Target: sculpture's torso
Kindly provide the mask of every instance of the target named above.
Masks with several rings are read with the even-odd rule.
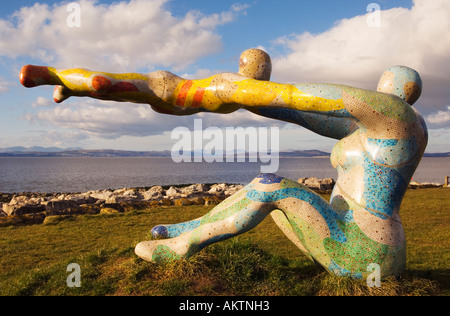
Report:
[[[404,232],[399,214],[400,204],[415,170],[422,156],[426,142],[426,128],[418,116],[417,133],[405,139],[372,139],[362,127],[339,141],[334,148],[331,157],[332,166],[338,171],[338,179],[330,202],[337,213],[340,221],[345,222],[345,228],[367,237],[370,242],[355,242],[353,247],[354,259],[366,257],[370,259],[374,256],[384,256],[382,269],[384,274],[400,274],[405,264],[406,253]]]

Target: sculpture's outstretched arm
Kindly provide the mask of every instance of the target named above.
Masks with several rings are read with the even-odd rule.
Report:
[[[128,73],[122,74],[117,74],[94,71],[80,68],[68,69],[58,69],[51,67],[28,65],[22,68],[20,75],[20,82],[26,87],[30,88],[42,85],[55,85],[54,98],[55,102],[60,103],[72,96],[85,96],[103,100],[110,100],[122,102],[130,102],[151,104],[157,107],[161,106],[170,107],[162,102],[166,87],[170,89],[169,82],[175,85],[182,79],[175,75],[167,72],[160,71],[149,74]],[[160,112],[165,112],[163,108]]]
[[[407,134],[410,127],[401,125],[402,135],[392,134],[393,130],[398,130],[398,117],[406,123],[416,121],[416,115],[407,103],[392,95],[340,85],[326,84],[310,84],[292,85],[254,79],[240,74],[225,73],[199,80],[184,79],[169,72],[159,71],[148,74],[114,74],[78,69],[59,70],[50,67],[24,66],[21,73],[21,81],[24,86],[31,87],[42,85],[57,85],[54,94],[55,102],[61,102],[71,96],[86,96],[106,100],[124,101],[149,104],[158,112],[177,115],[187,115],[203,111],[221,113],[229,113],[241,108],[269,117],[295,122],[325,136],[341,138],[356,129],[356,125],[374,130],[378,137],[380,132],[386,134],[386,138],[397,138]],[[295,113],[307,113],[308,117],[303,114],[295,121]]]
[[[54,96],[55,102],[61,102],[71,96],[86,96],[104,100],[126,101],[140,103],[147,103],[165,109],[168,114],[190,114],[201,111],[228,113],[240,108],[246,108],[255,112],[258,108],[281,108],[308,111],[329,112],[328,115],[337,115],[331,112],[343,109],[342,99],[336,100],[310,94],[302,91],[295,86],[253,79],[239,74],[232,74],[226,73],[199,80],[190,80],[179,77],[169,72],[159,71],[148,74],[127,73],[123,74],[116,74],[94,71],[78,68],[61,70],[50,67],[28,65],[22,68],[20,80],[23,85],[30,88],[41,85],[56,85]]]

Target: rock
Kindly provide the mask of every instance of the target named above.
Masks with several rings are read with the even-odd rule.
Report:
[[[430,183],[426,182],[424,183],[420,183],[413,181],[411,183],[410,181],[409,187],[413,189],[422,188],[437,188],[442,187],[442,184],[436,183]]]
[[[80,212],[83,214],[90,214],[94,215],[95,214],[99,214],[100,212],[101,207],[95,204],[83,204],[81,205],[80,206]]]
[[[23,205],[17,204],[4,204],[2,207],[4,212],[9,216],[21,216],[27,214],[31,214],[35,213],[44,212],[46,209],[44,205],[39,205],[21,204]]]
[[[118,197],[116,196],[112,196],[108,198],[105,201],[105,203],[110,204],[115,204],[120,202],[122,200]]]
[[[335,185],[335,180],[330,178],[324,179],[318,179],[314,177],[310,178],[299,178],[297,182],[306,186],[311,189],[315,190],[324,191],[329,191],[333,189]]]
[[[9,204],[10,205],[20,205],[27,204],[29,198],[26,196],[14,196],[11,200]]]
[[[118,195],[122,195],[130,189],[124,188],[121,189],[116,189],[113,193],[113,194]]]
[[[75,202],[81,205],[82,204],[86,203],[86,199],[90,199],[90,195],[82,194],[68,194],[70,195],[66,195],[64,199],[62,200]],[[96,199],[91,199],[94,200]]]
[[[194,184],[189,186],[188,186],[181,189],[181,194],[185,197],[189,197],[197,195],[202,195],[208,191],[210,189],[209,186],[208,186],[204,184]]]
[[[186,206],[193,205],[193,202],[186,198],[176,198],[178,199],[174,199],[173,202],[174,206]]]
[[[205,202],[204,198],[199,196],[194,196],[196,197],[190,197],[189,200],[191,203],[191,205],[204,205],[205,203]]]
[[[209,194],[220,195],[224,194],[225,190],[226,192],[228,188],[227,184],[223,183],[221,184],[216,184],[212,186],[208,192]]]
[[[206,206],[218,204],[222,202],[223,200],[223,199],[216,195],[212,195],[210,196],[204,197],[204,201],[205,201],[204,205]]]
[[[162,206],[169,206],[173,205],[173,201],[172,200],[167,198],[162,198],[164,199],[159,200],[158,204]]]
[[[322,179],[320,182],[320,190],[325,191],[329,191],[334,189],[335,183],[334,179],[330,178],[326,178],[328,179]]]
[[[321,185],[318,179],[314,177],[313,178],[309,178],[305,180],[305,184],[308,188],[315,189],[320,189],[320,185]]]
[[[90,192],[90,197],[91,197],[97,200],[101,200],[105,201],[113,196],[113,192],[109,191],[95,191],[91,193]]]
[[[10,194],[0,193],[0,202],[5,203],[10,203],[10,202],[12,198],[12,196]]]
[[[174,198],[180,194],[180,190],[172,186],[172,187],[169,188],[166,192],[166,196],[169,198]]]
[[[66,210],[79,208],[79,206],[85,203],[84,200],[80,201],[80,200],[76,201],[68,200],[52,200],[46,202],[41,205],[44,206],[44,207],[46,211],[50,211],[57,212]]]
[[[233,195],[243,188],[245,186],[239,185],[231,185],[231,187],[230,185],[226,191],[224,191],[224,194],[227,196],[231,196]]]
[[[163,197],[164,190],[163,189],[161,186],[155,186],[142,193],[141,194],[142,198],[146,201],[160,199],[164,198]]]
[[[43,223],[45,225],[53,225],[57,224],[62,221],[67,220],[74,220],[75,218],[71,215],[54,215],[45,217]]]
[[[107,215],[116,214],[121,213],[117,210],[112,208],[102,208],[100,212],[100,214]]]
[[[125,212],[125,210],[124,206],[119,203],[106,203],[101,207],[103,208],[107,208],[116,210],[121,213]]]

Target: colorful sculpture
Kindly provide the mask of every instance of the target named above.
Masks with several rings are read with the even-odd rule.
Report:
[[[371,274],[370,266],[377,265],[381,268],[381,276],[398,275],[404,270],[406,258],[405,237],[399,213],[400,205],[409,183],[427,145],[427,128],[420,114],[411,106],[421,95],[422,83],[417,72],[405,66],[392,67],[382,75],[377,92],[336,84],[282,84],[269,81],[271,72],[271,58],[262,50],[250,49],[241,56],[239,73],[224,73],[200,80],[187,80],[168,72],[159,71],[148,74],[114,74],[77,69],[61,70],[49,67],[23,66],[20,79],[24,86],[56,85],[54,96],[55,102],[61,102],[71,96],[86,96],[105,100],[126,101],[150,104],[155,111],[166,114],[188,115],[204,111],[222,113],[229,113],[242,108],[263,116],[297,124],[319,134],[339,140],[332,152],[331,163],[338,172],[338,178],[329,202],[299,183],[271,174],[262,174],[240,191],[217,206],[201,218],[184,223],[158,226],[152,229],[152,234],[166,239],[139,242],[135,250],[137,255],[147,261],[158,262],[188,257],[211,244],[243,233],[256,227],[269,213],[288,238],[310,258],[321,264],[327,270],[338,275],[362,278]]]

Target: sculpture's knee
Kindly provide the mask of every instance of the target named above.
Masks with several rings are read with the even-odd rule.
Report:
[[[263,173],[254,180],[259,180],[258,182],[262,184],[279,184],[285,178],[269,173]]]
[[[153,237],[161,239],[165,239],[169,237],[169,233],[166,227],[162,225],[160,225],[152,228],[151,233],[153,236]]]
[[[278,196],[276,192],[283,188],[281,184],[284,178],[276,175],[267,173],[268,174],[261,174],[251,182],[251,187],[250,185],[249,190],[246,197],[256,202],[271,203],[277,201]]]

